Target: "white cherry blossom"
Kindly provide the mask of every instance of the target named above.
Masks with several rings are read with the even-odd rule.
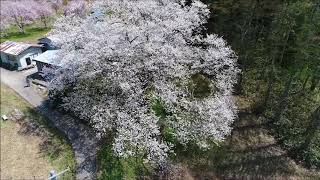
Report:
[[[62,98],[62,107],[74,113],[84,120],[88,120],[99,136],[112,136],[114,153],[120,157],[143,156],[151,162],[160,165],[166,162],[174,144],[165,136],[165,130],[169,130],[175,141],[185,145],[192,142],[203,148],[211,148],[210,144],[222,141],[231,132],[231,125],[236,117],[236,107],[233,100],[232,91],[239,72],[236,61],[236,55],[222,38],[215,35],[205,35],[203,26],[206,22],[209,15],[209,9],[198,0],[194,0],[190,5],[180,0],[98,0],[92,6],[92,11],[99,11],[103,15],[95,16],[79,17],[75,15],[63,17],[56,23],[51,34],[57,40],[56,44],[61,48],[60,58],[61,68],[57,69],[50,85],[50,93],[52,98]],[[156,99],[164,107],[165,115],[157,116],[153,107]]]

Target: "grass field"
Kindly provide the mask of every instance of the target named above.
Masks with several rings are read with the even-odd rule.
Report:
[[[66,174],[66,176],[59,179],[74,179],[74,169],[75,165],[74,156],[70,145],[57,129],[54,128],[46,119],[41,116],[25,101],[12,90],[1,83],[1,114],[11,115],[13,111],[20,111],[24,114],[20,120],[15,120],[1,121],[1,179],[46,179],[50,170],[54,169],[57,172],[70,167],[71,171]]]
[[[104,180],[109,179],[107,180],[120,179],[131,180],[140,179],[144,179],[141,177],[146,177],[150,176],[150,167],[146,166],[143,162],[143,158],[136,158],[132,157],[127,159],[119,158],[114,156],[111,145],[109,143],[105,142],[101,147],[98,154],[98,159],[97,163],[98,171],[97,176],[98,176],[97,180]]]
[[[23,34],[20,32],[16,26],[12,26],[9,28],[2,31],[4,32],[1,32],[1,36],[0,43],[1,43],[8,40],[13,41],[22,42],[20,41],[27,42],[36,42],[39,38],[43,37],[51,30],[50,25],[48,28],[44,28],[42,24],[39,22],[35,22],[35,23],[28,25],[25,28],[25,33]]]

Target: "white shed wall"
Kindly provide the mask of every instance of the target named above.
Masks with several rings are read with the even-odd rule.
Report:
[[[42,52],[41,48],[37,47],[33,47],[29,48],[19,55],[17,57],[18,62],[18,66],[21,68],[27,68],[28,66],[26,62],[26,58],[30,57],[31,61],[32,60],[34,56],[35,57],[42,53]]]

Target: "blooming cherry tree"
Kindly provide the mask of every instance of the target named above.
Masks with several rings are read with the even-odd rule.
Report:
[[[80,16],[86,15],[85,14],[87,10],[88,5],[86,1],[82,0],[73,0],[68,2],[67,6],[65,6],[63,10],[64,10],[64,15],[69,15],[74,14]]]
[[[204,34],[202,25],[206,22],[210,12],[205,5],[197,0],[188,3],[182,0],[101,0],[93,2],[92,11],[100,11],[104,15],[96,16],[90,15],[86,17],[72,16],[67,16],[58,20],[51,34],[58,41],[54,42],[61,48],[59,56],[61,68],[57,69],[49,87],[51,98],[61,100],[63,108],[73,112],[81,118],[89,121],[100,137],[107,135],[114,137],[113,145],[114,153],[120,157],[137,156],[142,156],[151,162],[160,165],[166,162],[176,142],[186,145],[191,142],[202,148],[210,148],[212,143],[217,143],[224,140],[231,130],[231,125],[236,117],[236,109],[232,95],[232,90],[239,72],[236,63],[237,57],[224,40],[216,35]]]
[[[29,3],[34,1],[25,0],[22,0],[20,1],[1,1],[1,6],[2,6],[1,10],[1,14],[3,18],[4,18],[9,22],[10,22],[18,27],[21,32],[24,33],[24,29],[26,25],[30,23],[39,16],[32,10],[32,4],[34,3]]]
[[[5,11],[5,10],[4,6],[0,6],[0,13],[1,11],[0,16],[0,32],[3,33],[5,29],[7,29],[10,25],[10,19],[5,14],[1,13]],[[5,4],[7,3],[5,2],[4,2]]]
[[[50,4],[46,2],[39,2],[31,1],[28,3],[33,3],[33,10],[38,18],[40,19],[43,24],[46,29],[47,27],[50,16],[53,14],[53,10]]]
[[[61,0],[51,0],[51,4],[52,10],[53,8],[56,14],[57,14],[60,8],[61,9],[63,6],[63,1]]]
[[[46,28],[48,23],[49,17],[53,14],[53,10],[50,5],[50,4],[44,1],[24,0],[19,0],[15,1],[1,1],[1,16],[2,26],[5,25],[7,26],[12,24],[17,26],[22,33],[24,33],[24,29],[26,25],[32,23],[34,20],[39,19],[43,23],[45,28]]]

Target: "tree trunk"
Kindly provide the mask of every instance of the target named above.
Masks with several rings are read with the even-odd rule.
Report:
[[[311,114],[310,119],[310,123],[304,134],[305,134],[305,141],[301,147],[301,150],[304,151],[310,151],[312,147],[312,143],[315,139],[317,135],[317,131],[319,131],[320,129],[320,106]],[[312,165],[308,164],[309,167]]]
[[[45,28],[47,28],[47,24],[46,17],[42,16],[41,19],[43,23]]]
[[[310,118],[311,120],[308,128],[306,129],[305,134],[307,135],[306,138],[305,144],[304,142],[305,147],[309,147],[311,143],[312,139],[314,139],[317,130],[320,130],[320,105],[312,114]]]
[[[241,34],[240,33],[241,40],[240,42],[241,46],[240,50],[240,54],[244,54],[244,56],[239,57],[239,61],[240,69],[244,72],[246,71],[247,65],[248,54],[247,47],[246,37],[251,27],[253,21],[257,6],[257,1],[255,0],[251,0],[251,4],[252,4],[250,13],[248,17],[240,28]],[[243,90],[243,86],[244,82],[243,74],[241,74],[240,73],[238,82],[235,88],[237,94],[241,94]]]
[[[271,94],[274,82],[275,82],[274,67],[273,69],[274,63],[274,57],[272,57],[271,60],[271,68],[270,68],[268,73],[267,80],[268,80],[266,93],[265,93],[263,102],[261,104],[261,113],[264,113],[267,107]],[[264,73],[267,69],[267,66],[265,66],[264,70],[263,68],[263,72],[262,77]],[[257,85],[260,86],[260,83]]]
[[[302,93],[304,91],[308,81],[310,77],[310,75],[307,75],[307,76],[303,84],[302,89]]]
[[[268,103],[268,101],[270,98],[271,93],[274,81],[274,77],[272,68],[271,68],[268,78],[268,84],[266,92],[263,103],[263,110],[264,108],[263,112],[265,110]]]
[[[14,19],[14,20],[16,24],[19,29],[20,33],[25,34],[24,25],[24,23],[22,21],[24,20],[20,19],[19,21],[19,17],[15,16]]]
[[[20,27],[19,25],[20,32],[23,34],[25,34],[25,31],[23,23]]]
[[[283,46],[281,53],[280,59],[279,60],[279,64],[282,65],[284,55],[285,51],[287,48],[289,38],[291,29],[286,33],[286,38],[284,43]]]
[[[279,105],[272,120],[272,122],[278,122],[280,119],[283,113],[288,105],[287,101],[288,101],[289,94],[293,80],[294,80],[295,74],[292,74],[286,83],[285,88],[281,95],[279,99]]]
[[[314,76],[313,77],[311,81],[311,83],[310,90],[313,91],[314,91],[318,85],[320,81],[320,77],[319,79],[316,75]]]

